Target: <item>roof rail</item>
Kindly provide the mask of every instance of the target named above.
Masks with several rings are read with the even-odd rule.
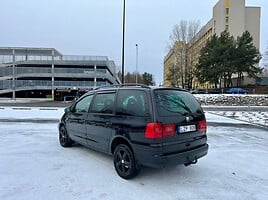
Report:
[[[123,84],[118,84],[122,86],[120,87],[129,86],[138,86],[144,88],[150,88],[148,85],[136,83],[127,83]]]
[[[106,88],[120,88],[129,86],[138,87],[146,88],[150,88],[149,86],[142,84],[130,83],[126,83],[124,84],[120,84],[108,85],[95,88],[95,90]]]

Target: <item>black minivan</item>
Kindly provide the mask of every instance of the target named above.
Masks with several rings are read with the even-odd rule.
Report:
[[[193,95],[186,91],[181,89],[168,87],[153,87],[137,84],[125,84],[121,85],[114,85],[93,90],[85,94],[81,97],[69,107],[65,108],[65,112],[59,124],[59,140],[62,147],[70,147],[75,142],[96,150],[113,155],[114,166],[119,176],[125,179],[129,179],[137,175],[141,166],[147,166],[156,168],[180,164],[188,165],[196,163],[198,159],[206,155],[208,151],[207,137],[206,133],[207,127],[205,116],[203,111],[200,105]]]

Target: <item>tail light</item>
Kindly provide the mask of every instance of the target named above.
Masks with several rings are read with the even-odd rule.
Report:
[[[205,119],[201,121],[199,121],[198,126],[200,132],[206,132],[207,130],[207,126],[206,119]]]
[[[175,132],[175,124],[167,124],[169,125],[165,125],[161,126],[163,127],[163,137],[165,138],[169,137],[173,137]]]
[[[158,139],[170,137],[174,136],[175,130],[175,124],[162,125],[161,123],[148,123],[146,127],[145,134],[145,138],[150,139]]]

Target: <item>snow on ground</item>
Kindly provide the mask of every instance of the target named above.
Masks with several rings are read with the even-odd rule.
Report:
[[[14,99],[10,98],[0,98],[0,103],[24,103],[35,102],[39,102],[48,101],[48,99],[44,98],[18,98]]]
[[[58,121],[64,112],[64,108],[43,107],[0,107],[0,119],[58,119]]]
[[[46,119],[59,120],[62,115],[64,112],[64,108],[42,107],[0,107],[0,120],[6,119],[32,119],[39,120]],[[206,117],[210,120],[207,121],[213,121],[213,117],[212,118],[210,117],[215,115],[211,115],[209,114],[214,114],[224,116],[224,117],[217,117],[220,118],[225,122],[230,120],[231,119],[226,118],[227,117],[240,120],[235,122],[239,124],[246,122],[254,124],[266,126],[268,127],[268,112],[264,112],[260,111],[256,112],[250,111],[210,111],[206,113]],[[234,124],[234,120],[231,120],[232,122]]]
[[[57,123],[26,123],[0,122],[0,199],[10,200],[47,199],[63,199],[67,200],[84,199],[137,199],[142,200],[159,199],[172,200],[177,199],[184,200],[193,199],[204,200],[211,199],[224,200],[228,199],[245,200],[263,200],[268,198],[268,150],[267,146],[268,138],[267,130],[251,127],[240,126],[241,122],[233,119],[224,118],[217,115],[206,113],[208,122],[215,122],[233,124],[233,126],[208,126],[208,142],[210,146],[208,155],[200,160],[197,164],[187,167],[181,165],[164,169],[142,168],[141,172],[137,178],[127,181],[120,178],[116,173],[113,167],[112,157],[77,145],[71,148],[62,148],[58,142]],[[46,117],[57,118],[62,114],[63,109],[47,110],[40,110],[36,109],[20,110],[29,116],[46,119]],[[6,108],[0,110],[0,117],[23,118],[23,114],[16,110]]]
[[[242,121],[236,120],[235,120],[222,116],[218,116],[214,114],[212,113],[214,112],[206,112],[205,114],[207,122],[217,123],[221,122],[219,123],[225,123],[229,124],[227,123],[234,124],[248,124],[250,123]]]
[[[250,112],[240,111],[242,112],[236,111],[210,111],[210,113],[211,113],[227,117],[232,118],[243,121],[249,122],[253,124],[261,125],[266,126],[268,127],[268,112],[259,112],[261,111],[255,112]]]

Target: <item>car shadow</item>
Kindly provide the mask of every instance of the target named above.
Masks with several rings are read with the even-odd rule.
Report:
[[[171,183],[180,179],[180,178],[185,179],[192,179],[195,175],[196,177],[200,173],[200,169],[198,169],[198,165],[191,165],[186,167],[183,165],[177,165],[173,166],[169,166],[164,168],[152,168],[144,166],[142,166],[141,165],[139,174],[130,181],[138,182],[140,185],[145,184],[149,179],[151,183],[152,180],[159,182],[159,178],[167,183]],[[85,157],[89,159],[89,163],[96,162],[96,165],[100,163],[109,168],[114,175],[114,176],[119,178],[114,168],[113,161],[113,156],[111,155],[100,152],[93,149],[88,148],[79,144],[75,143],[72,147],[67,149],[69,149],[75,151],[75,154],[79,153],[82,157]]]

